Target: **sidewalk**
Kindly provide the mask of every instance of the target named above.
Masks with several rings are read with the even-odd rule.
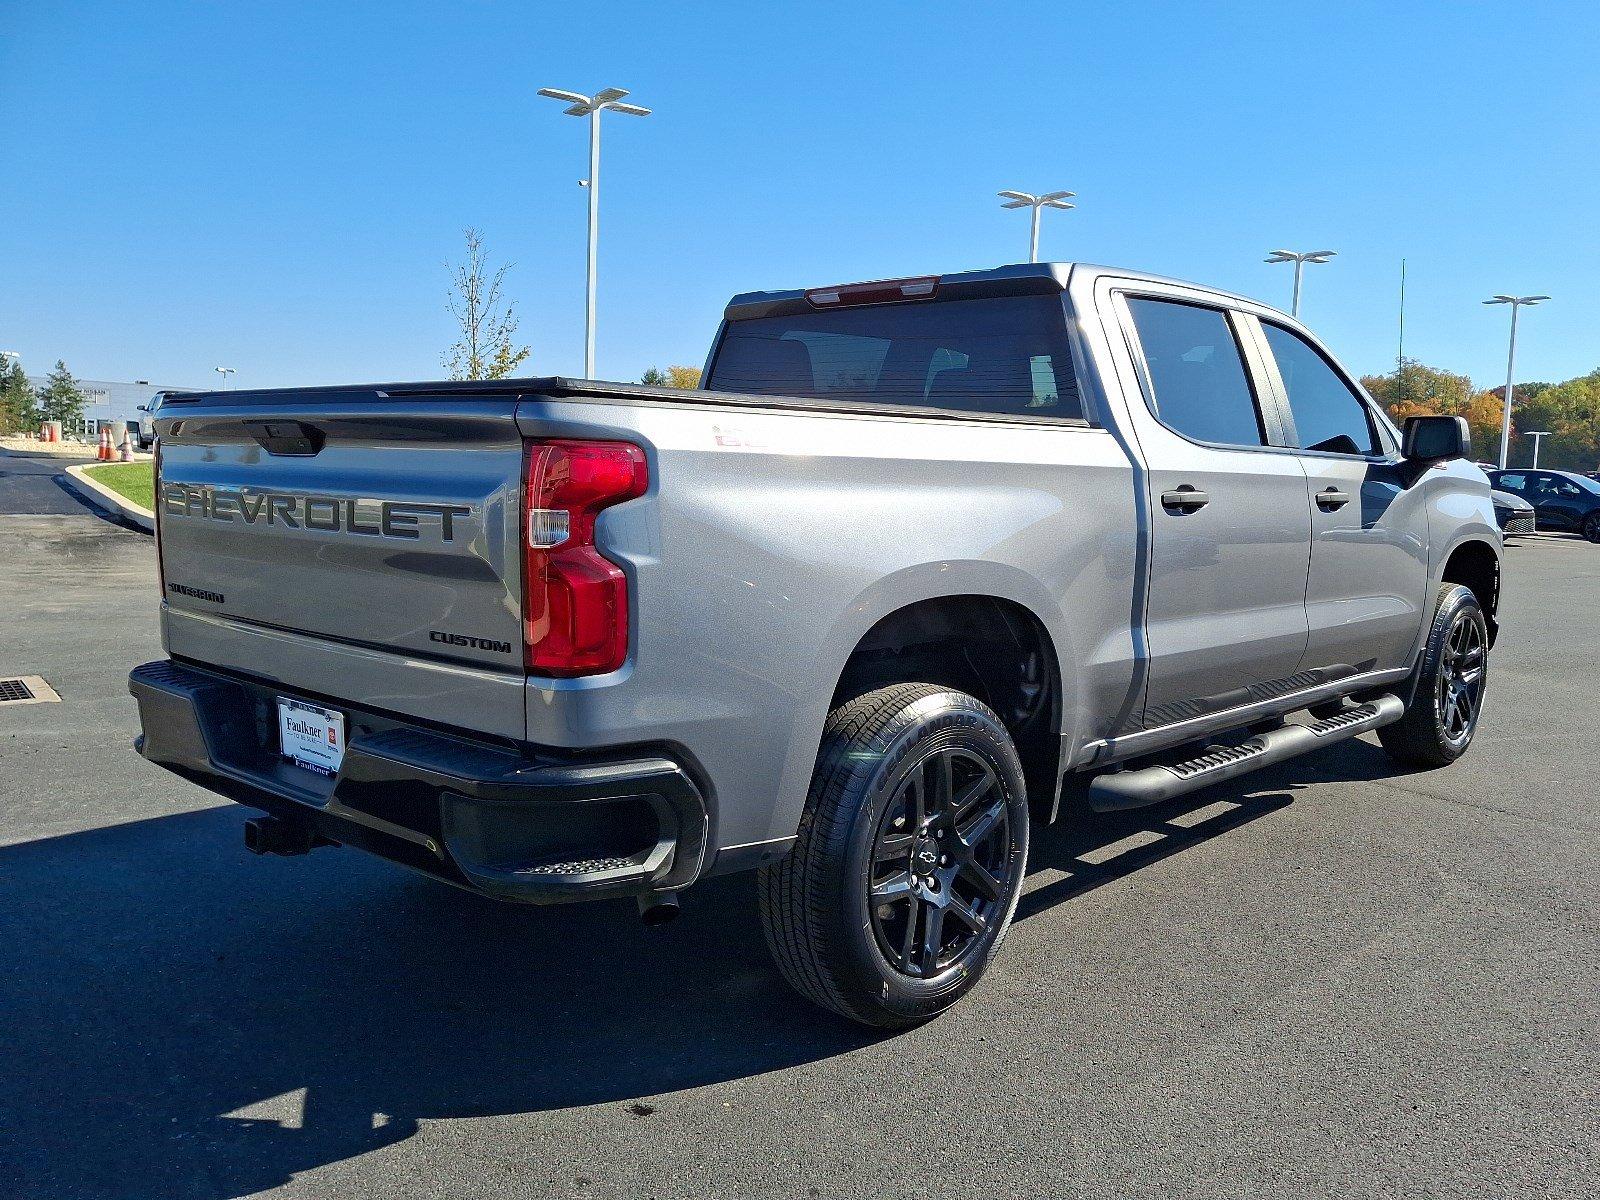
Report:
[[[37,457],[55,457],[73,459],[95,458],[99,443],[69,440],[55,443],[42,442],[37,439],[8,434],[0,436],[0,450],[17,455]],[[153,455],[134,449],[134,461],[148,461]]]

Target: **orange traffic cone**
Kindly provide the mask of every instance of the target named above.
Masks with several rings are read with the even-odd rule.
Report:
[[[109,427],[102,427],[101,430],[99,458],[103,461],[112,461],[114,457]]]

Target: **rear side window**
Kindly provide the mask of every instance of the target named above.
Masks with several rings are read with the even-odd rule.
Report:
[[[1514,475],[1499,475],[1494,482],[1494,486],[1502,490],[1520,494],[1527,488],[1527,477],[1518,473]]]
[[[1171,429],[1197,441],[1256,447],[1266,443],[1263,426],[1235,336],[1226,315],[1217,309],[1147,298],[1127,299],[1149,374],[1156,415]]]
[[[851,402],[935,407],[949,410],[1082,420],[1083,410],[1068,343],[1064,308],[1060,296],[1026,296],[859,306],[729,322],[705,386],[713,390],[763,395],[812,397]]]
[[[1377,454],[1376,433],[1365,404],[1334,370],[1320,352],[1296,334],[1278,326],[1263,322],[1262,327],[1282,379],[1298,436],[1298,447],[1309,450],[1350,454]]]

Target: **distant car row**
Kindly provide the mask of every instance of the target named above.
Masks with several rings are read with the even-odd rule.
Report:
[[[1493,488],[1496,513],[1505,534],[1532,533],[1535,527],[1544,532],[1559,531],[1578,533],[1592,543],[1600,543],[1600,483],[1588,476],[1570,472],[1539,469],[1503,471],[1492,469],[1487,472]]]

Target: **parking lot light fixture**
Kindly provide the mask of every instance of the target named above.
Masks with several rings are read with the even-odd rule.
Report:
[[[1292,298],[1291,315],[1297,317],[1301,293],[1303,268],[1306,263],[1323,264],[1336,255],[1336,250],[1322,250],[1300,253],[1284,249],[1277,249],[1270,252],[1264,261],[1268,263],[1294,262],[1295,266]]]
[[[1498,468],[1504,471],[1507,467],[1514,385],[1513,379],[1519,307],[1532,306],[1550,299],[1548,295],[1514,296],[1506,294],[1498,294],[1482,302],[1486,305],[1511,305],[1511,315],[1507,375],[1503,401],[1502,426],[1498,458]]]
[[[224,385],[232,387],[228,377],[237,373],[235,368],[222,366],[217,366],[213,370],[222,376],[222,380]]]
[[[1550,436],[1551,431],[1527,431],[1523,436],[1534,439],[1531,468],[1538,468],[1539,452],[1543,437]]]
[[[597,271],[597,239],[598,235],[600,114],[607,111],[642,117],[651,115],[651,109],[621,102],[629,93],[624,89],[606,88],[590,96],[562,89],[542,88],[537,94],[568,104],[564,115],[589,118],[590,146],[589,179],[579,182],[588,188],[588,257],[586,299],[584,373],[587,378],[594,378]]]
[[[1038,247],[1041,210],[1045,208],[1069,210],[1076,206],[1065,201],[1076,194],[1070,191],[1057,191],[1038,195],[1010,190],[1002,190],[997,195],[1009,201],[1001,206],[1007,209],[1031,208],[1031,219],[1029,263],[1038,262]]]

